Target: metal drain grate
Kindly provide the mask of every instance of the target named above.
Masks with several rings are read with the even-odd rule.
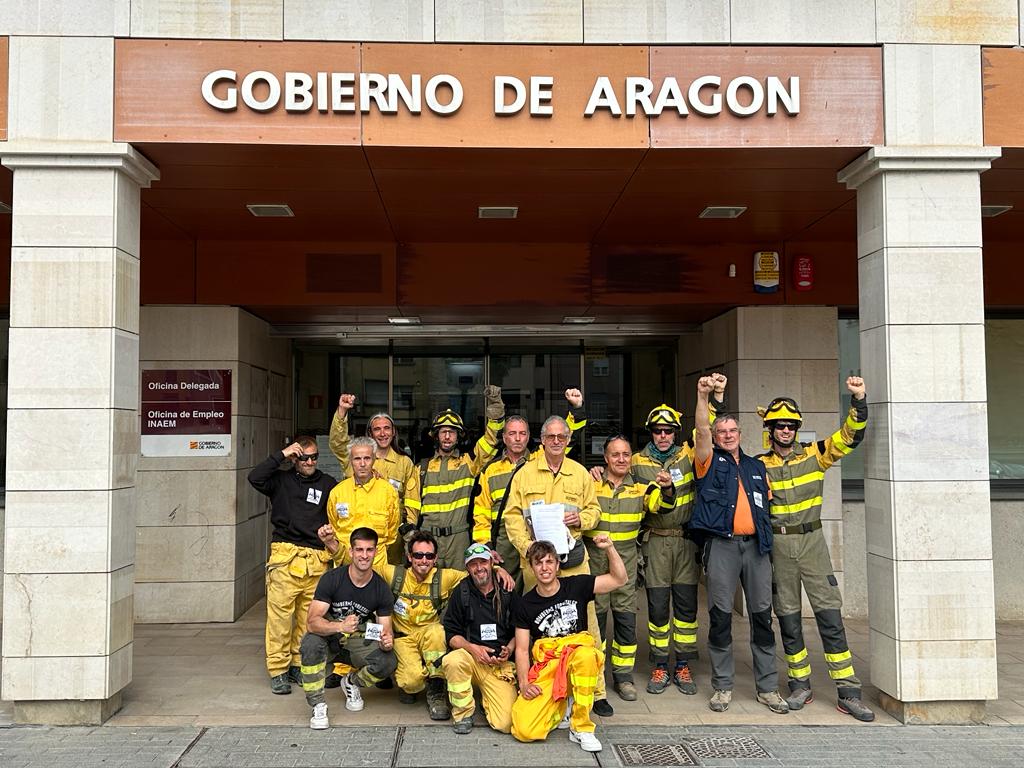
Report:
[[[686,745],[697,759],[734,759],[769,758],[773,757],[753,738],[748,736],[739,736],[735,737],[716,737],[688,740]]]
[[[652,744],[614,744],[614,750],[622,766],[694,766],[699,765],[683,744]]]

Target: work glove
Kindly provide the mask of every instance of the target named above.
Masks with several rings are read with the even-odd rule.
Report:
[[[414,524],[410,523],[405,523],[398,527],[398,535],[407,543],[415,531],[419,529]]]
[[[485,412],[486,418],[490,421],[503,421],[505,413],[505,406],[501,398],[501,391],[500,387],[493,385],[489,385],[484,389],[485,403]]]

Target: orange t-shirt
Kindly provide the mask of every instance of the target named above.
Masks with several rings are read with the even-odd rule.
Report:
[[[734,514],[733,529],[734,535],[752,535],[756,533],[749,502],[741,478],[737,472],[738,489],[736,507]],[[712,452],[705,461],[696,460],[695,465],[696,474],[698,478],[703,478],[708,472],[714,453]]]

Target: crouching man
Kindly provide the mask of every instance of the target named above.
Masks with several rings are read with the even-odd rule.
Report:
[[[515,655],[520,694],[512,709],[512,735],[520,741],[544,740],[553,728],[569,727],[569,739],[588,752],[599,752],[603,747],[594,734],[595,726],[590,715],[598,678],[602,676],[604,659],[592,634],[587,632],[587,607],[597,594],[606,594],[627,584],[627,573],[622,558],[605,533],[593,537],[593,544],[608,556],[609,573],[596,576],[586,574],[559,578],[559,555],[549,541],[536,541],[527,549],[526,558],[536,577],[536,586],[517,601]]]
[[[491,728],[504,733],[510,732],[512,708],[517,696],[515,666],[512,660],[515,644],[514,614],[516,595],[499,584],[495,576],[492,552],[487,544],[475,543],[466,548],[464,559],[470,577],[463,580],[452,594],[443,622],[448,648],[453,649],[442,658],[442,665],[451,704],[454,731],[459,735],[471,732],[475,708],[473,686],[480,690],[485,714]]]
[[[319,581],[309,609],[306,634],[301,641],[302,677],[307,701],[314,710],[309,724],[312,729],[326,729],[330,726],[324,692],[327,665],[340,661],[353,669],[341,679],[348,711],[361,711],[364,705],[360,688],[371,686],[391,676],[397,667],[397,660],[393,650],[393,635],[391,617],[394,599],[386,582],[372,570],[377,550],[378,534],[370,528],[360,527],[350,534],[351,565],[328,571]],[[376,622],[368,620],[376,616]]]

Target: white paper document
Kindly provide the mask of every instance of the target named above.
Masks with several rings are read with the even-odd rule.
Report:
[[[529,509],[534,536],[537,541],[545,540],[551,542],[559,555],[566,555],[575,543],[568,529],[564,523],[565,507],[560,503],[553,504],[531,504]]]

